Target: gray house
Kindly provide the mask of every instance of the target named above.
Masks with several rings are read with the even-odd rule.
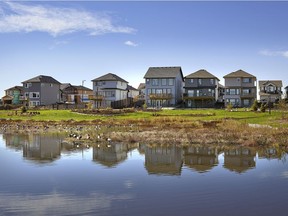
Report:
[[[250,107],[256,99],[257,92],[256,89],[256,77],[242,70],[239,70],[234,72],[230,73],[225,76],[224,75],[225,83],[225,92],[224,99],[226,107],[230,102],[233,106],[238,107]]]
[[[185,105],[186,107],[197,108],[210,108],[214,107],[215,104],[218,99],[219,95],[218,88],[219,79],[218,78],[207,71],[203,69],[202,69],[190,74],[184,78],[185,82],[184,91],[183,99],[184,97]]]
[[[282,86],[283,88],[282,81],[280,80],[267,80],[263,81],[259,81],[259,91],[260,101],[263,102],[271,102],[273,103],[278,100],[281,99],[282,93]]]
[[[127,88],[128,86],[128,82],[115,74],[109,73],[97,78],[96,78],[92,80],[93,84],[93,89],[94,95],[90,96],[90,100],[94,101],[94,108],[107,107],[111,107],[111,103],[115,101],[122,101],[127,99],[128,98],[128,94],[129,92]]]
[[[145,101],[148,107],[166,107],[175,106],[182,102],[183,88],[183,83],[184,79],[181,67],[150,67],[144,76],[145,80]]]
[[[49,105],[54,104],[58,102],[60,102],[60,87],[61,83],[49,76],[41,75],[22,82],[24,90],[24,95],[26,100],[26,104],[29,106]]]

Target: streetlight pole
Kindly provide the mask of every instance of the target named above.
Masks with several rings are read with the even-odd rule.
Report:
[[[82,98],[82,104],[83,102],[83,96],[84,86],[84,82],[87,80],[82,80],[82,95],[81,100]]]

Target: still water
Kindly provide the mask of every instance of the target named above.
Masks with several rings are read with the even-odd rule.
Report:
[[[284,216],[288,215],[288,165],[286,159],[286,153],[278,149],[224,148],[192,146],[182,147],[163,145],[128,144],[115,143],[110,145],[103,143],[90,147],[83,145],[78,147],[71,144],[64,144],[62,135],[0,135],[0,215],[36,215],[138,215],[195,215],[199,216],[204,215],[246,215],[271,215]]]

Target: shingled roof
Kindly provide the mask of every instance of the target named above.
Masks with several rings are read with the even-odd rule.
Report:
[[[219,79],[215,76],[213,75],[209,72],[203,69],[202,69],[200,70],[199,70],[186,76],[185,78],[191,79],[192,78],[210,79],[214,79],[216,78],[219,82]]]
[[[128,83],[127,81],[116,75],[112,73],[109,73],[107,74],[97,78],[93,79],[92,82],[95,81],[119,81]]]
[[[149,68],[144,77],[145,78],[175,78],[180,72],[183,81],[184,79],[181,67],[149,67]]]
[[[28,83],[26,82],[33,83],[37,82],[44,83],[48,83],[61,84],[61,83],[57,81],[57,80],[50,76],[40,75],[38,76],[33,78],[22,82],[23,83]]]
[[[283,85],[282,86],[282,81],[280,80],[267,80],[263,81],[259,81],[259,87],[262,86],[266,86],[270,84],[268,83],[271,83],[277,87],[282,87]]]
[[[241,70],[238,70],[234,72],[228,74],[223,77],[225,78],[244,78],[242,77],[247,78],[256,78],[255,76],[244,71],[240,69]]]

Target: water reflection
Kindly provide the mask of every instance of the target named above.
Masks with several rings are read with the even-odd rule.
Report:
[[[160,145],[152,146],[146,145],[145,150],[145,167],[149,174],[153,174],[176,175],[180,175],[183,162],[183,152],[182,148],[175,146],[171,145],[167,146],[158,146]]]
[[[63,157],[68,157],[72,154],[76,154],[83,155],[83,151],[91,152],[87,159],[109,168],[114,167],[127,160],[129,152],[137,148],[140,156],[144,157],[145,161],[144,166],[148,174],[157,175],[181,175],[183,166],[188,168],[190,171],[202,173],[209,172],[215,167],[219,166],[219,158],[223,159],[223,164],[220,164],[223,168],[236,173],[244,173],[256,167],[256,157],[268,159],[283,159],[286,155],[285,151],[275,147],[263,148],[258,149],[245,147],[223,147],[223,148],[212,146],[193,145],[181,147],[174,145],[159,145],[137,144],[113,143],[98,143],[86,145],[76,145],[73,143],[62,142],[66,135],[60,134],[39,134],[35,135],[11,134],[4,134],[3,137],[7,148],[18,152],[22,152],[25,159],[38,163],[50,163]]]
[[[218,165],[218,151],[216,147],[200,146],[189,146],[184,148],[184,151],[185,165],[195,171],[200,172],[206,172],[210,170],[214,167]]]

